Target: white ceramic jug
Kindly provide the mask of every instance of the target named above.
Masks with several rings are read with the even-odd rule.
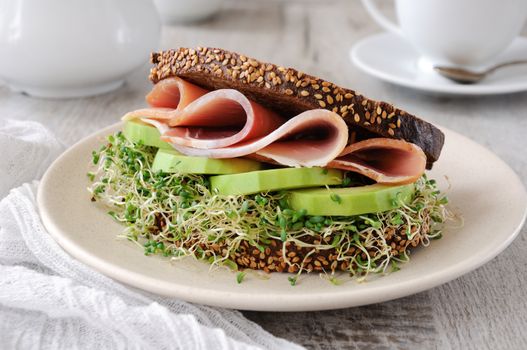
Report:
[[[127,74],[147,62],[150,52],[158,48],[160,33],[160,22],[152,0],[10,0],[0,2],[0,79],[14,90],[25,92],[33,96],[54,98],[87,96],[107,92],[120,86]]]

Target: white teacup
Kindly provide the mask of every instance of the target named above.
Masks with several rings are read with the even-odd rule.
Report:
[[[380,13],[373,0],[362,0],[365,7],[378,24],[390,31],[399,34],[411,43],[423,56],[428,61],[437,65],[455,66],[472,68],[485,66],[500,53],[518,36],[527,17],[527,0],[395,0],[396,11],[399,25],[395,24]]]

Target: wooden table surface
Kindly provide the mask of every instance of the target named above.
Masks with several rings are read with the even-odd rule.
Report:
[[[190,26],[163,27],[162,48],[182,46],[216,46],[238,51],[254,57],[287,66],[292,66],[359,91],[370,97],[391,102],[430,121],[460,132],[486,146],[507,162],[522,178],[523,183],[527,184],[527,93],[492,97],[452,98],[426,95],[380,82],[358,71],[348,60],[349,49],[357,40],[380,31],[363,9],[359,1],[241,1],[227,2],[222,12],[212,20]],[[401,299],[374,305],[333,311],[296,313],[243,312],[250,318],[275,335],[286,338],[312,349],[527,349],[527,230],[524,226],[519,236],[507,250],[483,267],[458,279],[434,289]],[[7,118],[38,121],[47,126],[68,145],[87,135],[115,122],[127,111],[144,106],[144,96],[151,84],[146,80],[147,65],[130,77],[125,86],[109,94],[83,99],[61,100],[42,100],[11,93],[7,88],[0,87],[0,115]]]

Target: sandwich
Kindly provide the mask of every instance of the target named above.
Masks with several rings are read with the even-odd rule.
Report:
[[[217,266],[226,266],[238,272],[238,283],[247,269],[298,274],[318,272],[332,276],[340,270],[361,278],[371,273],[384,273],[399,269],[398,264],[409,259],[410,251],[441,237],[444,222],[449,218],[446,197],[425,174],[439,158],[445,135],[433,125],[388,103],[371,100],[356,92],[294,69],[263,62],[223,49],[200,47],[195,49],[181,48],[151,54],[150,80],[155,84],[146,98],[150,107],[128,112],[123,118],[122,130],[108,137],[108,141],[93,153],[94,170],[88,173],[92,198],[110,208],[109,215],[126,226],[121,236],[139,244],[146,255],[160,254],[175,260],[190,256]],[[296,283],[296,277],[290,277],[291,284]]]

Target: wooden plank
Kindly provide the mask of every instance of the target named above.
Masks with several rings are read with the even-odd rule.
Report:
[[[361,307],[339,310],[297,313],[278,313],[244,312],[245,316],[261,325],[273,334],[295,341],[311,349],[323,350],[358,349],[428,349],[436,347],[445,348],[434,314],[435,310],[431,302],[429,293],[425,292],[395,301]]]

